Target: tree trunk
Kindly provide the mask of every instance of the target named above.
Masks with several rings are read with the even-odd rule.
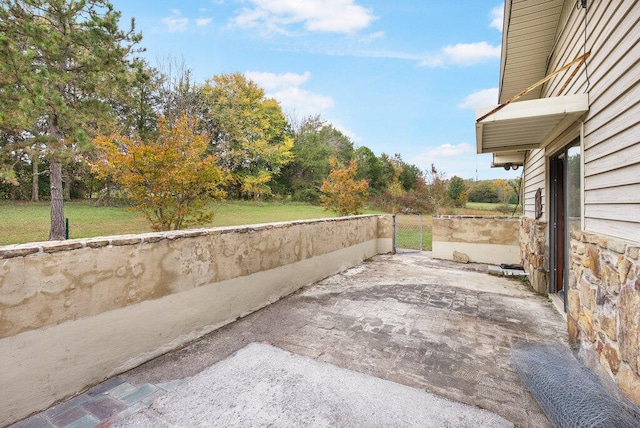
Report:
[[[32,189],[31,202],[39,202],[39,175],[38,171],[39,161],[38,155],[35,152],[32,158]]]
[[[60,160],[52,157],[50,161],[50,180],[51,202],[51,223],[49,240],[65,240],[65,228],[62,189],[62,165]]]
[[[67,178],[63,177],[63,200],[66,201],[70,201],[71,199],[71,174],[67,173],[66,177]]]

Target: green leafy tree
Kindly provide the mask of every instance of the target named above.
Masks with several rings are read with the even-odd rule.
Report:
[[[400,168],[400,172],[398,178],[401,184],[404,191],[407,192],[415,190],[417,185],[419,181],[422,177],[422,172],[420,168],[415,165],[405,162],[402,158],[401,154],[396,153],[393,158],[393,162],[396,166]]]
[[[238,195],[255,198],[261,194],[271,194],[269,183],[282,168],[292,160],[292,149],[294,140],[289,131],[287,122],[279,104],[273,99],[265,98],[264,90],[240,73],[234,73],[215,76],[200,87],[203,103],[203,126],[211,139],[213,152],[218,154],[221,165],[232,173],[235,191]]]
[[[496,203],[500,202],[497,190],[495,183],[491,180],[484,180],[478,182],[473,186],[469,189],[468,195],[469,202],[475,202]]]
[[[359,179],[364,179],[368,181],[370,193],[376,195],[383,193],[385,189],[382,163],[368,147],[364,146],[359,146],[355,152],[355,158],[358,164],[358,172],[356,178]]]
[[[118,116],[118,128],[128,135],[138,135],[141,139],[154,138],[157,127],[158,114],[162,111],[164,99],[162,98],[161,85],[164,79],[158,70],[152,67],[144,59],[136,58],[133,63],[127,77],[128,83],[126,93],[111,102]],[[171,123],[179,118],[179,115],[167,119]]]
[[[2,87],[0,94],[1,115],[0,124],[7,125],[6,115],[14,115],[11,126],[30,134],[37,143],[46,144],[46,155],[50,163],[51,217],[50,239],[64,239],[65,234],[62,189],[62,167],[65,160],[73,157],[72,152],[90,146],[91,135],[109,128],[115,118],[110,102],[127,83],[128,57],[141,37],[134,32],[133,23],[128,31],[118,29],[120,15],[107,0],[3,0],[0,7],[0,72]]]
[[[509,179],[507,182],[511,190],[509,197],[508,195],[507,203],[512,204],[518,204],[520,201],[520,196],[522,180],[521,178],[516,178],[514,179]]]
[[[93,142],[103,155],[102,159],[94,164],[94,170],[103,177],[112,177],[125,191],[134,204],[133,209],[142,212],[150,222],[153,230],[176,230],[187,226],[208,223],[213,217],[208,205],[209,202],[222,199],[225,195],[222,189],[229,175],[218,167],[216,156],[206,153],[208,145],[204,134],[196,132],[196,125],[184,116],[169,127],[164,119],[159,121],[157,140],[146,141],[117,134],[110,136],[100,136]]]
[[[321,187],[322,194],[321,199],[325,209],[333,211],[342,216],[361,213],[368,198],[368,182],[365,180],[356,181],[355,179],[357,172],[357,163],[354,159],[347,167],[340,168],[336,160],[332,158],[331,165],[333,168]]]
[[[405,193],[404,188],[400,180],[400,176],[402,172],[402,165],[398,163],[396,158],[392,158],[385,153],[381,153],[380,160],[382,165],[385,189],[392,196],[397,198]]]
[[[467,195],[464,180],[457,176],[453,176],[449,182],[448,189],[448,194],[449,198],[455,207],[464,207],[467,201]]]
[[[353,144],[348,137],[318,116],[312,116],[304,119],[294,132],[294,144],[292,149],[293,159],[291,163],[284,168],[281,180],[285,189],[292,195],[294,200],[315,203],[320,202],[320,193],[319,189],[331,170],[330,159],[334,158],[335,162],[341,166],[347,165],[353,157]]]

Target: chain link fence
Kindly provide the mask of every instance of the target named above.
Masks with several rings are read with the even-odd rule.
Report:
[[[394,218],[395,242],[395,252],[419,252],[423,250],[423,239],[424,235],[422,215],[420,214],[397,214]]]

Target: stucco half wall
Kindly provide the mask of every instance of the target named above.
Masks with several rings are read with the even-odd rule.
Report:
[[[520,264],[519,223],[519,217],[450,216],[440,216],[433,219],[432,242],[433,257],[448,260],[454,260],[454,252],[465,254],[470,262],[493,264],[498,265],[503,263],[514,264]]]
[[[374,215],[239,227],[124,236],[0,247],[0,366],[4,367],[0,374],[0,425],[9,424],[118,373],[125,371],[263,307],[304,286],[343,270],[375,255],[393,251],[393,218]]]

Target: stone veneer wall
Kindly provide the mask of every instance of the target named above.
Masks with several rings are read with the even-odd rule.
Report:
[[[529,280],[533,288],[540,294],[547,295],[549,291],[549,286],[548,263],[545,258],[547,237],[546,236],[546,229],[547,223],[523,216],[520,220],[520,255],[521,263],[524,269],[529,275]]]
[[[12,423],[101,381],[167,352],[269,304],[307,285],[352,266],[373,255],[393,251],[393,216],[371,215],[234,227],[180,231],[36,243],[0,247],[0,368],[0,427]]]
[[[581,349],[596,352],[601,364],[622,390],[640,405],[640,249],[638,245],[583,232],[571,232],[571,264],[569,280],[567,323],[571,342],[580,345]]]

